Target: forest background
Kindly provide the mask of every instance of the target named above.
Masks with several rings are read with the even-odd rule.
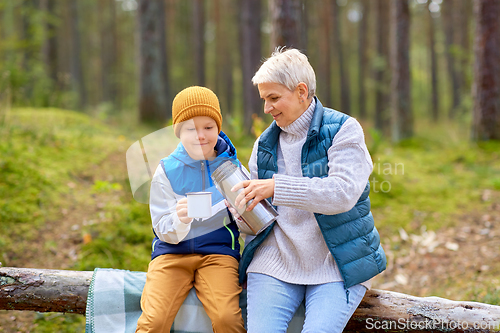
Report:
[[[0,0],[0,262],[4,266],[86,270],[102,267],[146,271],[152,235],[148,206],[134,201],[129,186],[125,157],[127,148],[142,137],[169,124],[171,102],[176,93],[189,85],[204,85],[218,93],[224,116],[224,128],[238,148],[239,157],[246,165],[254,140],[272,121],[263,114],[257,90],[249,81],[260,64],[278,45],[301,48],[317,72],[317,95],[323,104],[356,117],[363,126],[374,165],[371,196],[373,213],[389,260],[388,270],[374,281],[374,287],[423,296],[432,295],[500,304],[500,102],[500,3],[494,0],[206,0]],[[0,311],[0,332],[83,332],[82,316]]]

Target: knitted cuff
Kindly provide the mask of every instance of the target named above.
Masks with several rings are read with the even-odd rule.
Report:
[[[274,178],[275,184],[273,201],[273,205],[278,206],[286,206],[298,208],[303,207],[308,197],[308,184],[303,177],[296,177],[279,174],[275,174],[273,178]]]

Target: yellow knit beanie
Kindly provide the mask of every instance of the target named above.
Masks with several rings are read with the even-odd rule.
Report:
[[[197,116],[207,116],[215,120],[218,127],[219,132],[221,131],[222,117],[218,98],[217,97],[214,92],[207,88],[198,86],[191,86],[178,93],[174,99],[172,105],[172,118],[174,129],[176,135],[178,138],[181,126],[175,126],[178,124]]]

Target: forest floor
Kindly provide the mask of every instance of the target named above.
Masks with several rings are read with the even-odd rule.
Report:
[[[388,259],[388,270],[374,280],[373,288],[390,290],[418,296],[426,296],[437,295],[451,299],[469,300],[473,298],[484,298],[487,293],[491,293],[491,302],[499,304],[500,281],[500,191],[486,191],[483,198],[490,203],[488,211],[473,211],[457,217],[456,226],[435,231],[428,231],[422,228],[419,234],[407,234],[403,231],[392,238],[391,245],[386,244],[385,249]],[[81,232],[83,226],[101,215],[104,203],[117,200],[116,194],[105,193],[96,195],[91,190],[95,179],[107,179],[111,181],[123,178],[126,168],[122,152],[112,154],[105,160],[68,184],[82,201],[74,201],[72,205],[62,211],[63,218],[59,220],[49,221],[39,231],[40,236],[29,247],[30,251],[13,261],[9,262],[9,266],[54,269],[71,269],[80,256],[83,243],[91,242],[91,235]],[[19,311],[0,311],[0,333],[39,332],[40,321],[72,321],[74,330],[84,332],[84,321],[77,315],[65,315],[57,313],[42,315],[33,312]],[[493,286],[491,290],[484,289],[485,278]],[[497,276],[493,281],[488,276]]]
[[[409,234],[400,229],[399,235],[394,235],[391,240],[392,245],[384,247],[388,260],[388,269],[377,278],[373,288],[391,290],[417,296],[438,296],[454,300],[467,300],[478,301],[500,305],[500,191],[486,190],[483,194],[483,199],[489,203],[488,208],[483,211],[474,210],[461,215],[456,215],[456,224],[452,227],[443,228],[435,231],[429,231],[422,227],[419,233]]]
[[[92,235],[83,231],[87,225],[97,223],[99,219],[103,219],[104,206],[112,202],[119,201],[119,196],[115,193],[94,193],[93,186],[95,180],[105,179],[111,183],[123,178],[127,173],[124,152],[116,152],[109,155],[102,163],[93,166],[84,173],[76,177],[66,185],[76,194],[68,198],[68,206],[61,208],[61,219],[47,221],[38,231],[39,237],[31,241],[30,246],[25,249],[23,254],[8,262],[9,266],[16,267],[52,269],[74,269],[75,265],[81,258],[83,245],[92,241]],[[28,311],[0,311],[0,333],[50,332],[48,328],[42,328],[40,324],[49,321],[58,321],[65,326],[70,326],[73,332],[85,332],[84,317],[80,315],[56,313],[50,313],[44,315]]]
[[[24,239],[22,233],[15,231],[19,227],[7,227],[12,233],[7,240],[0,238],[9,250],[1,252],[0,261],[4,266],[57,269],[91,270],[95,267],[109,267],[134,270],[146,270],[149,258],[151,231],[147,206],[133,201],[129,189],[125,152],[130,142],[124,141],[102,157],[75,172],[68,172],[57,190],[61,193],[54,202],[55,213],[50,213]],[[476,188],[464,187],[467,192],[479,191],[474,197],[477,202],[446,217],[450,222],[439,224],[413,207],[424,207],[425,202],[414,203],[415,197],[410,198],[411,217],[407,218],[403,205],[398,206],[393,197],[386,201],[374,198],[374,214],[388,260],[387,270],[374,279],[373,288],[390,290],[417,296],[437,296],[455,300],[477,301],[500,305],[500,188],[482,184]],[[32,332],[85,332],[85,316],[71,314],[49,313],[45,314],[22,311],[0,311],[0,333]],[[441,178],[451,176],[482,163],[486,166],[479,170],[497,182],[500,174],[495,154],[471,155],[461,152],[465,157],[446,156],[446,161],[454,161],[454,166],[439,169]],[[400,196],[416,196],[411,192],[403,192],[413,184],[418,184],[415,178],[425,179],[425,175],[412,173],[413,160],[406,160],[407,171],[403,178],[386,178],[393,182],[394,193]],[[431,194],[420,192],[422,197],[428,196],[431,201],[442,200],[444,206],[457,189],[448,190],[447,182],[443,187],[447,192],[432,194],[435,188],[430,188]],[[56,136],[53,141],[47,134],[37,136],[38,140],[51,144],[61,152],[60,147],[65,141]],[[394,161],[418,154],[405,147],[403,155],[390,156]],[[398,217],[409,222],[401,227],[393,223]],[[24,128],[20,133],[31,140],[34,135]],[[383,221],[386,213],[396,216],[395,220]],[[432,212],[436,208],[430,201],[425,211]],[[473,178],[476,169],[471,169],[469,173]],[[469,183],[479,184],[474,177]],[[89,155],[77,157],[84,161]],[[48,151],[47,156],[53,156],[53,151]],[[422,166],[416,165],[415,169],[422,170]],[[491,163],[493,170],[486,169]],[[443,154],[437,148],[437,154]],[[414,157],[421,160],[423,156]],[[392,212],[387,209],[390,204]]]

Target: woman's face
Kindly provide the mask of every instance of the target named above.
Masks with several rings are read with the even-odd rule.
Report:
[[[260,96],[264,101],[264,112],[267,114],[271,114],[279,127],[285,127],[289,125],[302,115],[302,114],[307,108],[306,103],[300,101],[305,99],[298,86],[295,90],[291,91],[284,85],[277,83],[263,83],[258,84],[258,88]]]

